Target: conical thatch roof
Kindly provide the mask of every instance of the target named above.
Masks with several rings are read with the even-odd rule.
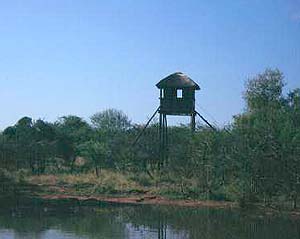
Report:
[[[168,76],[163,79],[158,83],[156,85],[159,89],[164,88],[193,88],[196,90],[200,90],[200,89],[199,85],[186,75],[181,72],[177,72]]]

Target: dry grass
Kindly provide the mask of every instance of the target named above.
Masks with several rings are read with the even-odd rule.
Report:
[[[80,194],[80,195],[85,194],[124,194],[138,192],[144,192],[143,187],[137,182],[133,180],[128,176],[124,174],[117,172],[106,170],[102,170],[98,178],[93,172],[78,174],[41,175],[30,176],[26,179],[28,183],[36,185],[43,186],[44,190],[50,189],[51,193],[58,192],[62,192]]]

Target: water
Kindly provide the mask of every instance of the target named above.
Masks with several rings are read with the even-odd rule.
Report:
[[[11,201],[1,202],[0,211],[0,239],[7,239],[100,239],[104,238],[157,239],[183,239],[187,238],[196,239],[269,239],[300,239],[300,220],[286,216],[274,215],[262,215],[230,209],[210,209],[206,208],[198,209],[164,206],[134,206],[114,205],[102,203],[86,203],[83,205],[76,202],[65,201],[55,202],[42,202],[34,200],[27,200],[24,199],[13,202]]]

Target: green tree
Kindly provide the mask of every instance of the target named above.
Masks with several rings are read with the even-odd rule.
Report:
[[[271,106],[272,107],[279,103],[282,98],[282,91],[285,84],[283,80],[284,77],[282,72],[277,69],[273,70],[271,69],[267,69],[261,74],[259,74],[253,78],[248,80],[246,84],[246,90],[244,93],[244,98],[246,101],[247,109],[248,111],[259,110],[263,110]]]
[[[100,169],[104,167],[107,159],[108,152],[106,144],[96,141],[90,140],[92,141],[88,141],[80,145],[80,155],[91,161],[89,162],[92,162],[97,178],[100,174]]]
[[[129,129],[131,126],[131,122],[128,118],[128,116],[121,111],[120,110],[112,109],[108,109],[101,112],[97,113],[92,116],[91,117],[91,121],[93,125],[95,128],[107,131],[123,131]]]
[[[235,117],[234,126],[235,133],[237,133],[239,141],[237,144],[239,148],[238,156],[242,159],[241,163],[240,178],[245,182],[241,185],[248,185],[246,194],[257,195],[262,195],[266,203],[270,203],[272,198],[282,189],[282,184],[285,172],[283,170],[284,162],[281,152],[282,144],[280,140],[280,136],[284,130],[283,123],[286,117],[284,110],[282,90],[284,85],[282,73],[278,70],[267,69],[264,73],[258,75],[248,81],[246,91],[244,96],[246,100],[247,109],[245,113]]]
[[[76,116],[71,115],[69,116],[65,116],[60,118],[55,124],[56,131],[57,137],[57,150],[60,155],[62,155],[66,162],[71,168],[71,173],[74,168],[74,164],[76,157],[80,152],[79,146],[83,143],[89,140],[93,137],[93,131],[89,124],[81,118]]]
[[[281,153],[285,160],[285,176],[284,180],[286,188],[286,193],[292,198],[294,207],[296,210],[297,206],[297,202],[300,192],[300,89],[296,89],[290,92],[289,92],[285,102],[285,114],[286,118],[284,121],[284,130],[281,135],[281,139],[282,145]]]
[[[129,134],[129,130],[132,126],[131,123],[126,114],[119,110],[113,109],[108,109],[101,112],[99,112],[91,116],[91,121],[95,131],[96,135],[95,140],[106,143],[108,148],[108,153],[107,166],[120,168],[125,164],[126,158],[128,155],[128,151],[130,142],[128,139]]]

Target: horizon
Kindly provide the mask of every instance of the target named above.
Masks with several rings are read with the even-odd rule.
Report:
[[[267,68],[277,68],[284,74],[287,84],[286,91],[300,87],[300,0],[276,1],[240,1],[221,3],[190,1],[184,3],[179,1],[169,1],[137,2],[128,0],[121,3],[117,1],[102,3],[95,1],[84,2],[60,1],[25,1],[14,1],[3,3],[0,12],[0,52],[1,112],[0,131],[14,124],[22,117],[26,116],[53,122],[62,116],[75,115],[87,120],[95,113],[110,108],[122,110],[135,123],[145,123],[159,104],[159,92],[155,84],[168,75],[178,71],[185,73],[201,86],[201,90],[195,94],[197,109],[208,119],[220,127],[232,121],[232,116],[241,113],[245,107],[242,94],[246,80],[262,72]],[[189,117],[171,117],[170,124],[189,123]]]

